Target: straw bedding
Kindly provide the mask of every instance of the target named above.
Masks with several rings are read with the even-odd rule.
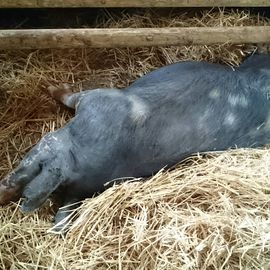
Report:
[[[49,200],[44,207],[33,214],[23,215],[15,203],[0,208],[0,269],[270,269],[270,151],[266,149],[240,149],[190,158],[168,171],[162,170],[147,181],[132,181],[111,187],[98,197],[85,200],[74,217],[77,217],[65,237],[50,233],[51,221],[55,209]],[[209,46],[188,46],[161,48],[58,50],[0,52],[0,178],[16,166],[25,153],[46,133],[64,125],[74,113],[54,102],[48,95],[45,88],[49,85],[63,82],[76,83],[78,89],[88,87],[124,87],[140,76],[158,67],[181,60],[194,59],[238,65],[247,54],[255,50],[256,46],[233,45],[226,44]],[[270,25],[269,20],[243,12],[214,10],[204,12],[192,18],[186,14],[156,17],[154,13],[149,13],[118,18],[111,16],[100,22],[103,26],[111,27],[174,26],[203,26]]]

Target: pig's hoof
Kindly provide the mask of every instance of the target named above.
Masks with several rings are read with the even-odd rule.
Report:
[[[55,217],[53,222],[54,226],[51,228],[51,232],[59,234],[66,234],[71,226],[70,219],[69,215],[61,214],[57,213]]]
[[[19,188],[16,186],[12,186],[7,183],[5,182],[7,181],[3,181],[1,182],[0,183],[0,205],[5,205],[12,201],[16,201],[18,200],[20,196],[19,192]]]
[[[20,207],[22,212],[24,213],[28,213],[33,211],[37,209],[36,208],[34,205],[30,203],[28,199],[25,198],[22,204],[21,203],[21,207]]]
[[[79,200],[71,200],[70,202],[66,203],[66,205],[58,209],[58,211],[55,216],[53,221],[54,225],[52,229],[51,228],[51,232],[59,234],[66,234],[70,228],[73,221],[74,215],[73,215],[77,208],[77,207],[82,203],[77,201]]]
[[[56,100],[63,102],[65,96],[69,95],[73,93],[72,90],[73,89],[72,85],[65,83],[64,83],[57,86],[49,86],[47,89],[50,95]]]

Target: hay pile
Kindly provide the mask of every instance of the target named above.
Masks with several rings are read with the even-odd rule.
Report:
[[[50,203],[35,213],[28,215],[21,214],[16,204],[0,208],[0,269],[266,269],[270,268],[270,180],[270,150],[239,150],[189,159],[172,171],[162,171],[145,182],[132,182],[110,188],[98,197],[86,200],[77,213],[78,218],[65,238],[47,232],[51,226],[50,221],[53,215],[53,208]],[[124,87],[138,77],[160,66],[181,60],[193,59],[237,65],[249,53],[255,50],[256,46],[231,45],[226,44],[217,46],[187,46],[163,48],[59,50],[0,52],[0,178],[13,168],[23,156],[46,132],[51,131],[65,124],[74,113],[54,103],[45,90],[48,85],[63,82],[76,83],[79,87]],[[228,12],[220,11],[203,12],[192,18],[187,14],[156,17],[154,13],[120,18],[111,17],[102,25],[114,27],[169,26],[270,25],[269,20],[253,16],[245,12]]]

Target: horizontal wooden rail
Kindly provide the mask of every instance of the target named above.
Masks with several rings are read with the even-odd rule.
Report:
[[[118,47],[131,47],[154,46],[186,45],[195,44],[213,44],[232,43],[236,44],[253,43],[270,43],[270,26],[251,26],[247,27],[196,27],[180,28],[176,27],[170,28],[140,28],[136,29],[132,28],[114,29],[50,29],[24,30],[0,30],[0,49],[28,49],[51,48],[72,48],[95,47],[105,47],[109,48]]]
[[[0,8],[54,8],[61,7],[59,8],[78,7],[224,7],[256,7],[263,7],[270,6],[270,0],[0,0]]]

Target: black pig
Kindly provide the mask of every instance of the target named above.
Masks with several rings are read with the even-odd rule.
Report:
[[[51,95],[69,107],[76,109],[76,115],[65,127],[46,135],[25,157],[16,169],[0,183],[0,205],[21,197],[25,198],[21,209],[26,212],[39,208],[53,192],[60,189],[64,197],[64,205],[76,202],[103,190],[106,182],[119,178],[149,176],[165,166],[171,166],[193,153],[227,149],[231,147],[258,147],[270,142],[270,55],[252,55],[239,67],[234,70],[230,67],[202,62],[182,62],[163,67],[140,78],[124,90],[112,89],[97,89],[73,94],[66,85],[49,88]],[[56,223],[64,218],[66,214],[60,210],[56,216]]]

